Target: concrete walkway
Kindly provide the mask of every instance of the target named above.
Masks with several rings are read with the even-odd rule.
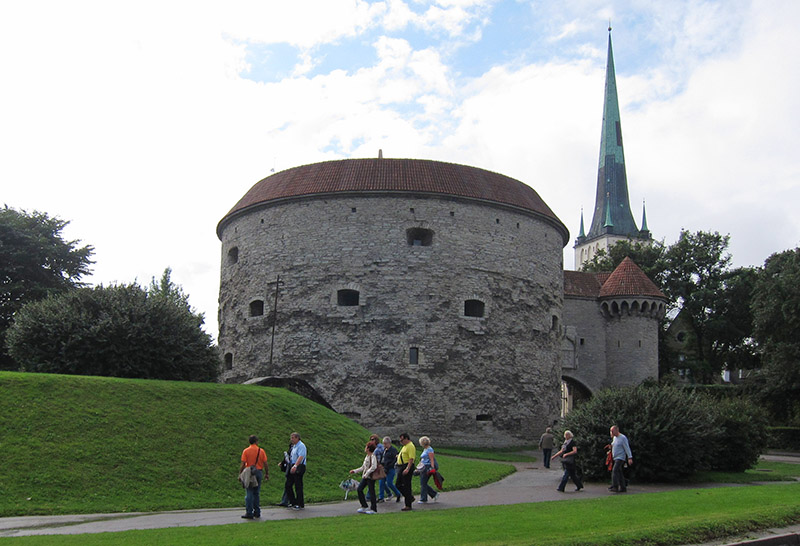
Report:
[[[99,533],[143,529],[234,524],[257,525],[259,521],[346,516],[379,517],[381,513],[399,512],[403,504],[392,501],[378,504],[378,516],[359,515],[355,512],[359,505],[354,499],[355,494],[351,493],[348,501],[308,505],[305,510],[296,511],[281,507],[263,507],[261,520],[244,520],[240,518],[244,512],[243,508],[194,510],[146,513],[68,515],[60,516],[36,516],[0,518],[0,537],[37,535]],[[584,490],[576,493],[570,481],[564,494],[555,490],[562,474],[561,470],[540,468],[537,463],[516,463],[517,472],[498,482],[476,489],[449,492],[445,490],[438,502],[423,505],[415,503],[414,510],[439,510],[451,508],[490,505],[497,505],[603,497],[613,495],[607,489],[607,484],[587,484]],[[651,493],[681,489],[688,486],[670,485],[630,485],[627,494]],[[799,462],[798,457],[791,457],[791,462]],[[723,487],[715,484],[710,487]]]

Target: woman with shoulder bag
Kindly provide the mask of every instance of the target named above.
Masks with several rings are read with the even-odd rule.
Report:
[[[420,482],[421,490],[419,504],[426,504],[429,496],[434,503],[438,500],[438,495],[435,489],[431,487],[428,483],[431,471],[438,470],[438,466],[430,440],[427,436],[419,437],[419,443],[423,450],[420,459],[420,463],[422,467],[420,470]]]
[[[371,514],[377,513],[377,507],[375,491],[375,481],[372,476],[376,469],[378,464],[374,453],[375,447],[374,442],[368,442],[365,448],[366,455],[363,463],[361,467],[350,470],[350,474],[361,472],[362,478],[357,489],[358,498],[361,506],[357,511],[358,513]],[[369,488],[370,498],[370,509],[367,508],[367,501],[363,490],[368,487]]]

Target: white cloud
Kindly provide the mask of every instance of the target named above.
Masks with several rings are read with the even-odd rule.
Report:
[[[0,6],[0,69],[4,76],[0,104],[0,172],[4,202],[15,207],[42,210],[72,221],[67,234],[97,247],[94,282],[149,280],[169,265],[193,304],[206,313],[210,332],[216,334],[216,303],[219,284],[219,244],[214,231],[218,221],[254,183],[276,169],[343,157],[375,157],[380,147],[387,157],[413,157],[455,161],[501,172],[533,186],[575,235],[581,206],[593,208],[602,108],[606,32],[588,42],[585,31],[603,19],[606,2],[533,4],[533,20],[557,19],[547,36],[562,34],[557,60],[500,64],[471,80],[460,77],[452,56],[455,44],[479,37],[492,4],[481,2],[356,2],[284,3],[7,3]],[[800,194],[798,146],[800,68],[790,60],[800,45],[795,29],[800,21],[800,4],[788,1],[728,10],[727,3],[614,4],[621,15],[614,38],[632,205],[638,222],[642,198],[647,197],[649,225],[656,237],[674,240],[680,227],[730,232],[736,262],[760,264],[768,254],[800,243],[800,222],[792,209]],[[279,82],[259,83],[242,78],[247,43],[289,43],[299,48],[302,62],[292,75]],[[348,68],[312,75],[327,43],[346,45],[348,39],[372,45],[378,55]],[[639,36],[655,29],[663,33],[650,40]],[[641,45],[649,60],[637,60]],[[438,22],[424,18],[437,12]]]

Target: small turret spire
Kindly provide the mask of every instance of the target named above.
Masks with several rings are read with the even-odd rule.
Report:
[[[643,211],[642,216],[641,231],[645,232],[649,231],[647,224],[646,213],[645,201],[643,198]]]
[[[583,211],[583,207],[581,207],[580,224],[580,229],[578,237],[581,238],[585,238],[584,220]]]

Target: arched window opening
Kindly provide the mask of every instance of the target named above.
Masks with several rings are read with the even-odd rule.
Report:
[[[233,354],[229,352],[224,355],[224,360],[225,368],[228,370],[232,370],[233,366]]]
[[[465,300],[464,305],[464,316],[471,317],[484,317],[485,311],[485,303],[479,300],[471,299],[469,300]]]
[[[433,239],[433,231],[428,229],[420,228],[409,228],[407,231],[407,242],[409,246],[431,246]]]
[[[264,300],[255,300],[250,303],[249,308],[250,317],[261,316],[264,314]]]
[[[237,263],[239,258],[239,251],[238,247],[233,247],[229,249],[228,254],[228,262],[231,266],[232,265]]]
[[[359,306],[359,298],[360,294],[359,291],[350,289],[342,289],[337,291],[337,305],[342,306]]]

